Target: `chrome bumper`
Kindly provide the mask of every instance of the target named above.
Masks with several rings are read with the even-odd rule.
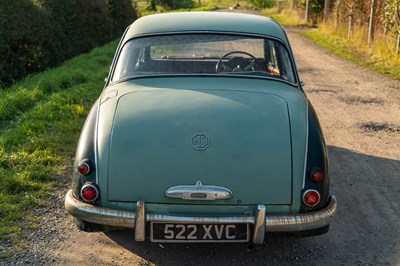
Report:
[[[150,213],[146,213],[144,202],[138,202],[136,212],[118,210],[94,206],[77,200],[73,195],[72,190],[67,193],[65,200],[65,207],[68,213],[81,220],[97,224],[134,229],[136,241],[144,241],[146,232],[146,222],[194,223],[205,224],[210,224],[249,223],[254,225],[254,232],[252,240],[254,243],[259,244],[263,242],[265,232],[295,232],[320,228],[329,224],[336,214],[337,204],[336,198],[332,196],[331,201],[325,209],[316,212],[299,214],[279,215],[266,215],[266,209],[265,205],[258,205],[256,216],[224,216],[226,217],[203,216],[199,217],[195,216],[187,216],[169,215]]]

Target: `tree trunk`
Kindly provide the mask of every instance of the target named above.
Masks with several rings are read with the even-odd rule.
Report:
[[[325,0],[324,5],[324,16],[323,18],[324,22],[327,22],[329,19],[331,15],[332,9],[332,1],[330,0]]]
[[[341,0],[339,0],[336,2],[335,9],[335,15],[334,28],[336,29],[338,27],[340,18],[340,14],[339,9],[340,11]]]
[[[306,0],[305,14],[305,18],[304,19],[306,24],[308,21],[308,13],[309,9],[308,11],[309,7],[309,0]]]
[[[298,4],[298,0],[292,0],[292,3],[291,7],[292,9],[296,9]]]
[[[348,27],[348,34],[347,39],[350,39],[352,34],[351,30],[352,28],[353,11],[353,4],[350,4],[349,20]]]
[[[368,35],[368,39],[367,43],[369,46],[372,42],[374,38],[375,27],[374,26],[374,19],[373,19],[376,6],[377,0],[371,0],[371,9],[369,23]]]

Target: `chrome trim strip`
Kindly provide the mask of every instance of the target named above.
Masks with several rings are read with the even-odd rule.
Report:
[[[114,54],[112,62],[110,66],[107,78],[107,82],[106,82],[104,87],[103,90],[103,92],[105,88],[108,87],[111,81],[116,63],[119,57],[121,48],[122,48],[123,44],[126,34],[131,26],[130,24],[125,30],[120,40],[115,53]]]
[[[337,203],[336,199],[333,195],[328,206],[324,209],[314,212],[299,214],[277,215],[266,215],[265,220],[265,228],[267,232],[292,232],[315,229],[328,225],[335,215],[337,210]],[[117,227],[133,228],[141,223],[135,222],[137,215],[132,211],[124,211],[94,206],[77,200],[73,195],[72,190],[67,193],[65,200],[65,207],[68,213],[77,218],[86,221],[99,224]],[[252,216],[210,216],[204,217],[188,216],[153,214],[154,213],[145,214],[146,221],[181,223],[214,223],[218,224],[225,223],[255,223],[256,218]]]
[[[218,74],[206,73],[208,74],[200,73],[186,73],[188,74],[181,73],[177,73],[175,74],[158,74],[138,75],[121,79],[110,83],[110,86],[127,81],[143,78],[166,78],[185,77],[183,78],[192,77],[208,77],[217,78],[221,77],[242,78],[246,78],[259,79],[266,80],[271,81],[269,80],[281,82],[294,87],[298,89],[297,83],[292,83],[283,79],[264,76],[266,77],[260,76],[253,76],[241,74]],[[235,72],[238,73],[240,72]]]
[[[309,104],[307,100],[306,102],[306,109],[307,107],[306,114],[306,118],[307,116],[306,123],[306,133],[305,148],[304,163],[304,167],[303,180],[302,189],[304,189],[305,188],[306,176],[307,162],[308,164],[307,158],[308,154],[308,150],[309,132]]]
[[[260,205],[262,204],[258,205],[258,210],[256,216],[254,227],[253,243],[256,244],[262,244],[264,241],[265,232],[266,226],[265,227],[266,221],[266,209],[265,205]]]
[[[148,75],[131,77],[115,81],[111,80],[115,70],[117,62],[119,58],[121,52],[125,45],[130,41],[134,39],[146,37],[162,36],[167,35],[177,35],[200,34],[230,35],[237,36],[250,37],[254,37],[273,40],[278,42],[282,44],[287,51],[290,58],[291,63],[296,80],[295,84],[282,79],[277,79],[270,77],[264,77],[258,76],[261,78],[277,80],[299,88],[300,81],[292,49],[291,50],[290,44],[285,31],[283,31],[286,38],[286,41],[276,37],[269,35],[258,34],[246,32],[223,31],[203,30],[189,30],[187,31],[179,31],[155,32],[143,34],[136,35],[129,38],[125,40],[125,32],[119,44],[113,59],[109,74],[108,81],[105,87],[111,86],[118,83],[128,80],[134,79],[138,77],[149,77],[164,76],[161,74]],[[259,78],[247,75],[237,75],[240,76],[254,78]],[[173,77],[177,74],[164,74],[169,77]],[[196,75],[203,76],[209,76],[200,73]],[[216,74],[213,76],[220,76]],[[186,74],[189,76],[192,74]]]
[[[139,242],[143,242],[145,240],[146,234],[146,220],[145,203],[142,201],[138,201],[137,204],[136,215],[135,224],[134,229],[135,227],[134,236],[135,240]]]
[[[251,216],[224,216],[220,217],[216,216],[199,217],[193,216],[168,215],[159,214],[147,214],[146,217],[147,221],[155,222],[174,223],[180,223],[203,224],[220,224],[243,223],[249,223],[254,224],[255,218]]]
[[[97,105],[98,103],[97,109],[95,127],[94,134],[93,139],[94,137],[94,153],[95,167],[94,167],[96,172],[95,173],[96,184],[99,184],[99,180],[98,157],[98,127],[100,108],[100,102],[98,99]]]
[[[165,192],[166,197],[183,199],[188,200],[213,200],[228,199],[233,196],[233,192],[229,189],[224,187],[218,186],[207,185],[203,185],[201,181],[197,181],[195,185],[181,185],[175,186],[168,188]]]

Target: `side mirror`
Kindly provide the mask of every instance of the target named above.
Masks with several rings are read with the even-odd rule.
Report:
[[[302,87],[306,86],[304,85],[306,84],[302,81],[300,81],[301,88]]]
[[[107,83],[108,79],[108,77],[107,77],[104,79],[104,83]]]

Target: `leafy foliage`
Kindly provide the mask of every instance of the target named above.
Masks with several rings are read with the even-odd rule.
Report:
[[[385,26],[393,35],[397,35],[400,34],[400,0],[393,0],[390,2],[386,3],[383,10],[382,19],[381,17],[382,22]]]
[[[248,3],[252,6],[257,9],[272,8],[275,4],[275,0],[247,0],[247,4]]]
[[[0,85],[6,85],[31,73],[40,71],[58,65],[67,59],[110,41],[120,35],[128,25],[134,21],[136,17],[130,0],[4,0],[0,0]]]
[[[147,9],[153,11],[157,10],[157,6],[160,6],[165,9],[169,10],[174,9],[178,9],[191,8],[195,7],[195,2],[191,0],[183,0],[179,1],[169,0],[149,0],[148,3]]]
[[[24,0],[2,0],[0,3],[0,84],[9,82],[13,79],[27,74],[28,73],[42,70],[50,63],[52,55],[55,56],[55,47],[52,41],[52,37],[50,29],[43,12],[35,7],[32,2]],[[15,12],[22,9],[25,12]]]
[[[324,0],[309,0],[309,11],[308,9],[310,19],[312,20],[313,24],[317,24],[318,21],[322,18],[323,14],[324,4]],[[306,5],[306,0],[303,0],[299,1],[300,6],[305,9]]]

